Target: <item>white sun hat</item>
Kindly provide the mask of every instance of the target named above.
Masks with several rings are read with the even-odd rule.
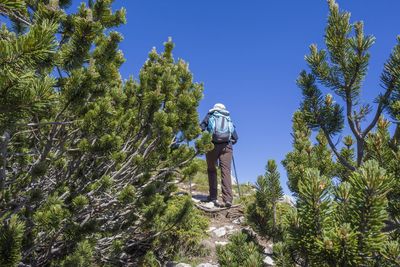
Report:
[[[225,105],[221,103],[218,103],[214,105],[214,106],[210,111],[210,112],[215,111],[217,111],[226,110],[226,109]]]

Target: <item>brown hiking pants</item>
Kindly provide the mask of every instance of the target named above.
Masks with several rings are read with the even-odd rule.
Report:
[[[206,155],[208,170],[209,190],[210,200],[217,200],[218,193],[217,184],[217,163],[219,160],[219,166],[221,170],[221,180],[222,198],[225,203],[227,202],[232,203],[233,198],[232,191],[231,170],[231,166],[233,151],[232,145],[228,143],[224,143],[220,144],[214,144],[214,150],[209,151]]]

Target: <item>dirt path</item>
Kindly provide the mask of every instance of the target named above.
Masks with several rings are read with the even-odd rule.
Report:
[[[203,259],[203,262],[206,262],[217,265],[216,245],[227,245],[229,236],[238,231],[242,231],[243,227],[244,219],[243,208],[239,205],[232,208],[218,211],[213,210],[207,211],[201,209],[204,214],[209,217],[210,221],[210,225],[208,231],[208,237],[202,241],[203,243],[210,251],[209,255]],[[198,195],[193,195],[193,201],[200,204]]]
[[[255,237],[260,245],[265,248],[266,255],[264,256],[269,257],[272,252],[272,244],[266,240],[256,235],[256,233],[248,226],[245,223],[244,211],[242,205],[236,205],[229,209],[217,210],[219,209],[207,206],[212,203],[206,203],[207,196],[205,193],[197,191],[192,191],[192,199],[197,208],[208,217],[210,222],[207,232],[207,236],[202,242],[209,252],[208,254],[200,258],[192,259],[197,264],[191,265],[182,263],[176,267],[186,267],[190,266],[205,267],[219,267],[217,257],[216,248],[218,245],[223,246],[228,244],[229,240],[228,240],[231,235],[239,231],[244,231]],[[189,194],[189,188],[185,186],[180,188],[182,193]],[[267,264],[264,266],[272,266]]]

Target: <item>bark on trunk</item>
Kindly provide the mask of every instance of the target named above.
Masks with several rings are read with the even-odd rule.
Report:
[[[3,134],[3,135],[0,140],[0,155],[1,159],[0,176],[0,190],[3,190],[4,188],[5,181],[6,177],[7,157],[7,148],[10,137],[9,133],[6,130]]]

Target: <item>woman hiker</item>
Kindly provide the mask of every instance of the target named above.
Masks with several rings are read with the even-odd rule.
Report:
[[[213,202],[216,207],[231,207],[233,199],[231,175],[231,165],[233,153],[233,146],[238,140],[238,135],[234,125],[230,117],[230,114],[223,104],[217,103],[208,113],[200,125],[201,129],[204,131],[206,130],[212,134],[212,141],[214,145],[214,149],[208,152],[206,155],[208,177],[209,183],[209,194],[208,201]],[[222,197],[223,203],[218,202],[217,198],[218,194],[217,184],[217,166],[218,162],[221,170],[221,181]]]

